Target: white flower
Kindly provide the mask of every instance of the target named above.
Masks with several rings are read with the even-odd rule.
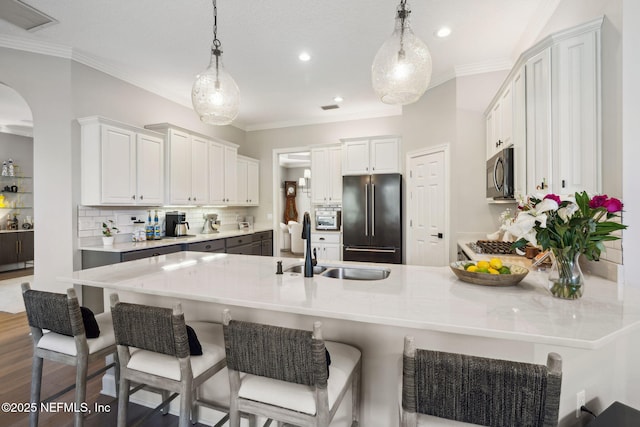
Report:
[[[547,219],[548,217],[546,212],[553,211],[558,209],[558,204],[555,200],[549,199],[543,199],[538,205],[528,210],[519,212],[513,224],[507,228],[507,231],[519,239],[523,238],[530,242],[532,245],[537,246],[536,232],[534,228],[537,222],[541,228],[546,228]]]
[[[567,222],[579,209],[579,207],[574,203],[570,203],[565,207],[558,209],[558,216],[565,222]]]

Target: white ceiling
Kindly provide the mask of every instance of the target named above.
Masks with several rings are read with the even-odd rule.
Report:
[[[371,64],[377,50],[393,30],[395,10],[400,0],[218,0],[218,37],[222,43],[224,65],[240,86],[242,100],[239,115],[233,125],[246,130],[251,130],[400,114],[401,108],[386,105],[379,101],[371,88],[370,77]],[[86,0],[73,2],[57,0],[22,0],[27,4],[54,18],[59,22],[36,31],[28,32],[0,19],[0,45],[10,46],[26,39],[40,43],[58,52],[70,51],[70,57],[191,108],[190,93],[194,76],[207,67],[212,36],[212,3],[206,0]],[[433,59],[432,87],[455,76],[508,68],[517,58],[523,43],[532,42],[560,0],[416,0],[410,2],[412,29],[429,46]],[[445,39],[437,39],[433,33],[442,25],[452,27],[453,34]],[[336,94],[345,98],[339,109],[323,111],[320,106],[334,103],[333,98]],[[309,62],[302,63],[296,58],[303,49],[313,57]],[[4,91],[0,91],[0,104],[4,99]],[[0,106],[0,112],[7,113],[7,109]]]

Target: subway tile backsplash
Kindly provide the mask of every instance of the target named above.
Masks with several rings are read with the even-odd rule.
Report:
[[[143,208],[110,207],[100,207],[78,206],[77,218],[78,240],[79,246],[100,244],[102,235],[102,223],[110,220],[114,222],[119,231],[116,235],[116,242],[128,241],[132,240],[132,235],[136,228],[145,224],[133,224],[137,220],[142,220],[146,225],[148,210]],[[236,229],[239,221],[243,221],[249,213],[249,208],[240,208],[168,208],[158,209],[158,218],[162,226],[162,233],[165,234],[164,220],[166,212],[176,211],[185,212],[187,221],[190,227],[189,234],[200,234],[205,223],[202,215],[216,213],[220,222],[220,230],[227,230]],[[151,209],[151,217],[153,222],[156,209]]]

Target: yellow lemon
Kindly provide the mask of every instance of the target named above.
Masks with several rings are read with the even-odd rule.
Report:
[[[488,261],[484,261],[478,261],[477,263],[477,267],[480,269],[487,269],[490,267],[490,263]]]
[[[478,267],[474,265],[469,265],[471,266],[468,266],[466,270],[470,272],[476,272],[478,269]]]
[[[500,274],[499,271],[493,268],[489,268],[488,271],[490,274],[494,274],[495,275]]]
[[[493,269],[498,270],[503,267],[502,261],[498,258],[492,258],[489,262],[490,265]]]

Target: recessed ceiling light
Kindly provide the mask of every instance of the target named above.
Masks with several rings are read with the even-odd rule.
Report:
[[[435,35],[440,38],[445,38],[449,36],[451,34],[452,30],[448,27],[442,27],[436,31]]]
[[[333,98],[334,102],[339,103],[343,101],[344,100],[341,96],[337,96]]]
[[[310,60],[311,59],[310,54],[306,52],[301,52],[298,57],[300,61],[306,62]]]

